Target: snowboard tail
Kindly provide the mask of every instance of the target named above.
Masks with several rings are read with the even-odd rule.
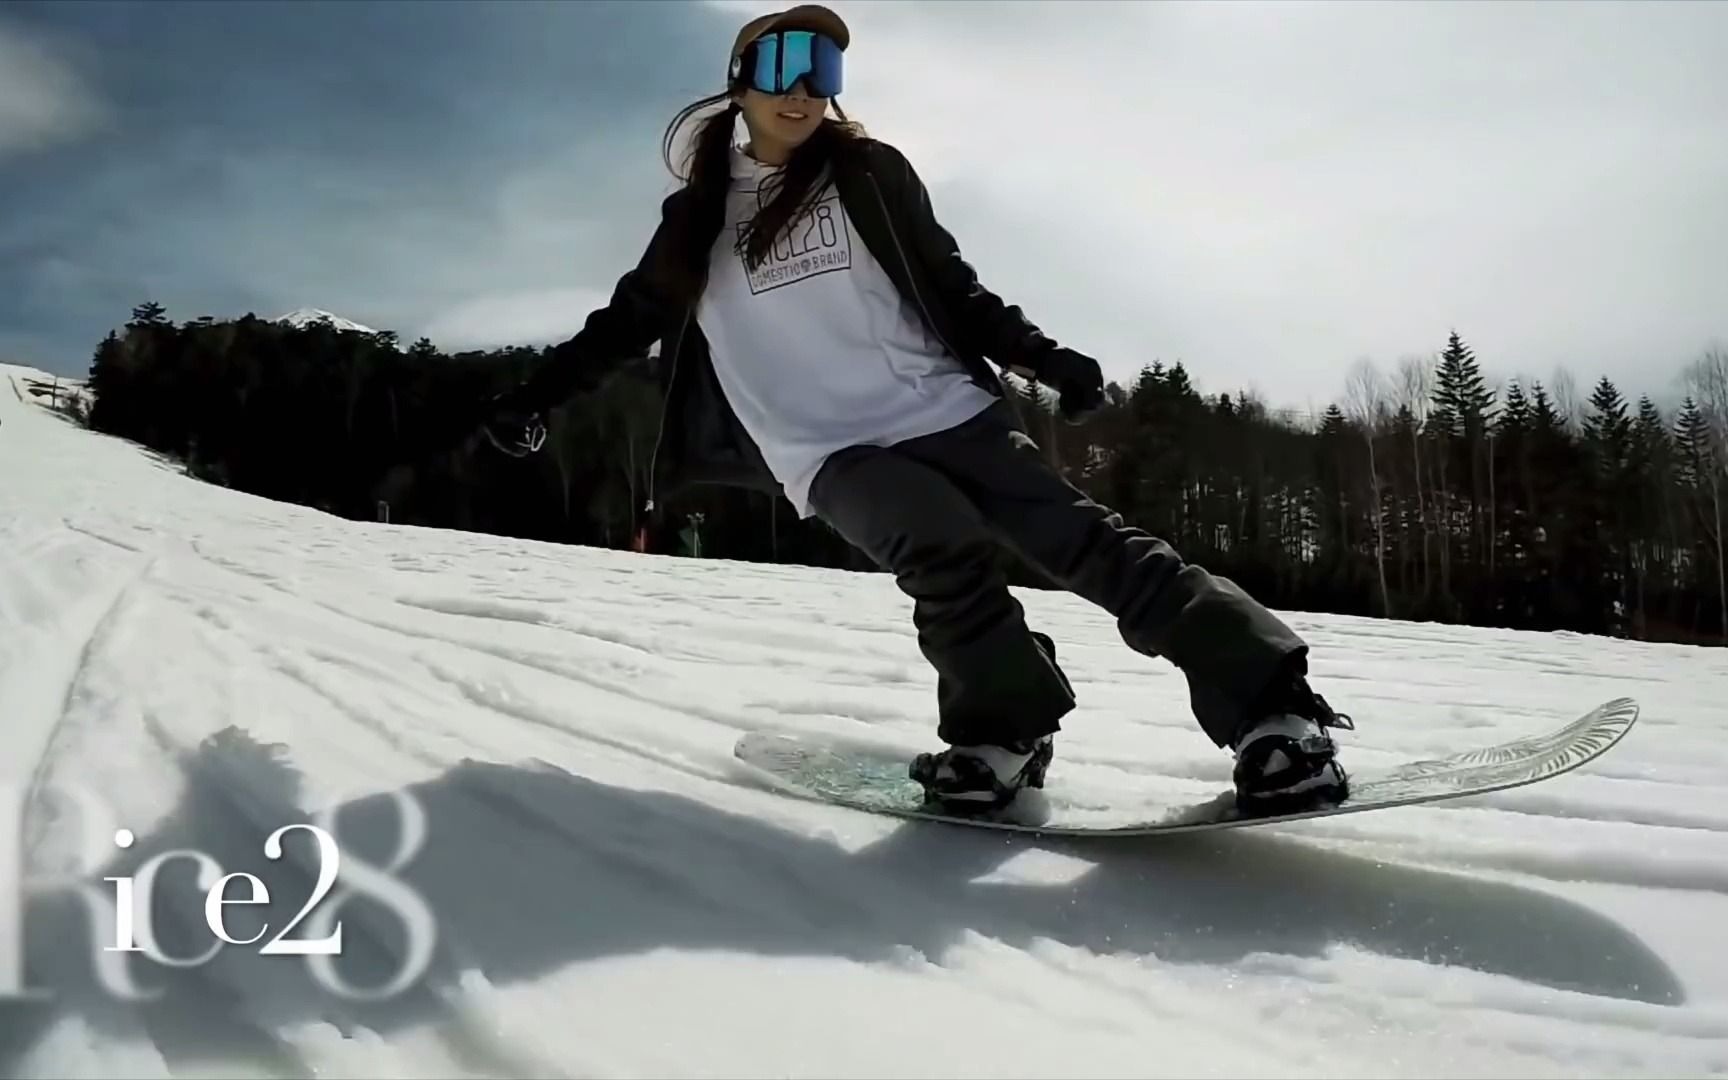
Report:
[[[1605,702],[1560,728],[1431,760],[1414,760],[1390,766],[1353,768],[1342,758],[1349,775],[1349,795],[1339,802],[1287,813],[1247,815],[1237,808],[1234,789],[1198,799],[1139,787],[1111,791],[1087,783],[1084,775],[1060,776],[1060,753],[1045,789],[1024,789],[1006,809],[996,813],[959,815],[926,803],[922,787],[906,773],[913,755],[897,749],[837,736],[750,732],[736,741],[735,756],[758,775],[789,794],[878,813],[993,828],[1060,834],[1149,835],[1274,823],[1440,801],[1533,784],[1568,772],[1604,754],[1631,730],[1640,710],[1630,697]]]

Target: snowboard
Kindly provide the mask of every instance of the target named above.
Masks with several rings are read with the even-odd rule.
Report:
[[[1151,835],[1269,824],[1447,800],[1533,784],[1566,773],[1601,756],[1628,733],[1640,710],[1630,697],[1605,702],[1562,727],[1509,741],[1468,749],[1446,757],[1385,765],[1351,767],[1348,744],[1340,747],[1340,759],[1350,778],[1350,792],[1345,800],[1285,814],[1246,815],[1237,808],[1233,787],[1210,795],[1170,790],[1194,782],[1154,776],[1123,776],[1115,770],[1064,769],[1060,743],[1042,789],[1023,789],[1005,810],[959,815],[926,805],[921,786],[906,775],[914,751],[833,735],[746,732],[735,743],[735,756],[754,775],[786,794],[884,814],[986,828],[1069,835]]]

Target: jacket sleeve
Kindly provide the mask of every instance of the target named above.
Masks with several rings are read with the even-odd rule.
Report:
[[[908,159],[900,151],[886,144],[878,144],[887,155],[903,218],[911,224],[913,256],[920,260],[945,309],[950,313],[965,339],[964,345],[1005,367],[1026,375],[1036,372],[1038,359],[1057,344],[1029,319],[1019,306],[1008,304],[981,283],[974,268],[962,255],[955,239],[936,217],[928,191]]]
[[[542,412],[556,408],[575,394],[596,387],[607,374],[625,362],[645,356],[650,346],[665,334],[679,308],[672,289],[666,284],[676,193],[662,203],[661,221],[637,265],[620,276],[606,305],[591,312],[576,335],[557,345],[524,382],[505,396],[513,406]]]

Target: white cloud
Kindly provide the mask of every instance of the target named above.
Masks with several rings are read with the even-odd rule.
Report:
[[[49,46],[26,36],[20,31],[0,22],[0,156],[39,149],[57,143],[73,140],[93,130],[103,119],[103,110],[98,100],[70,65]]]
[[[560,343],[575,334],[592,311],[604,305],[609,297],[595,290],[582,288],[556,288],[473,296],[434,316],[422,331],[406,337],[408,341],[423,334],[445,352],[523,345],[538,346]]]
[[[1278,404],[1321,404],[1341,393],[1350,362],[1365,354],[1389,366],[1402,354],[1436,352],[1456,326],[1492,372],[1545,374],[1564,362],[1587,384],[1603,373],[1655,390],[1708,339],[1728,332],[1728,207],[1727,70],[1711,45],[1728,37],[1728,5],[1231,3],[887,4],[832,0],[854,30],[843,105],[875,134],[905,149],[932,188],[935,205],[989,285],[1065,341],[1096,353],[1112,376],[1129,378],[1142,362],[1183,360],[1208,391],[1255,384]]]

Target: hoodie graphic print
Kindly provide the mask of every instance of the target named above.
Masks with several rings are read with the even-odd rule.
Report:
[[[848,221],[837,194],[830,191],[804,217],[775,239],[765,263],[753,270],[745,268],[753,294],[793,284],[812,275],[848,270],[851,266],[851,239]],[[742,243],[747,221],[738,220],[728,222],[735,242]]]

